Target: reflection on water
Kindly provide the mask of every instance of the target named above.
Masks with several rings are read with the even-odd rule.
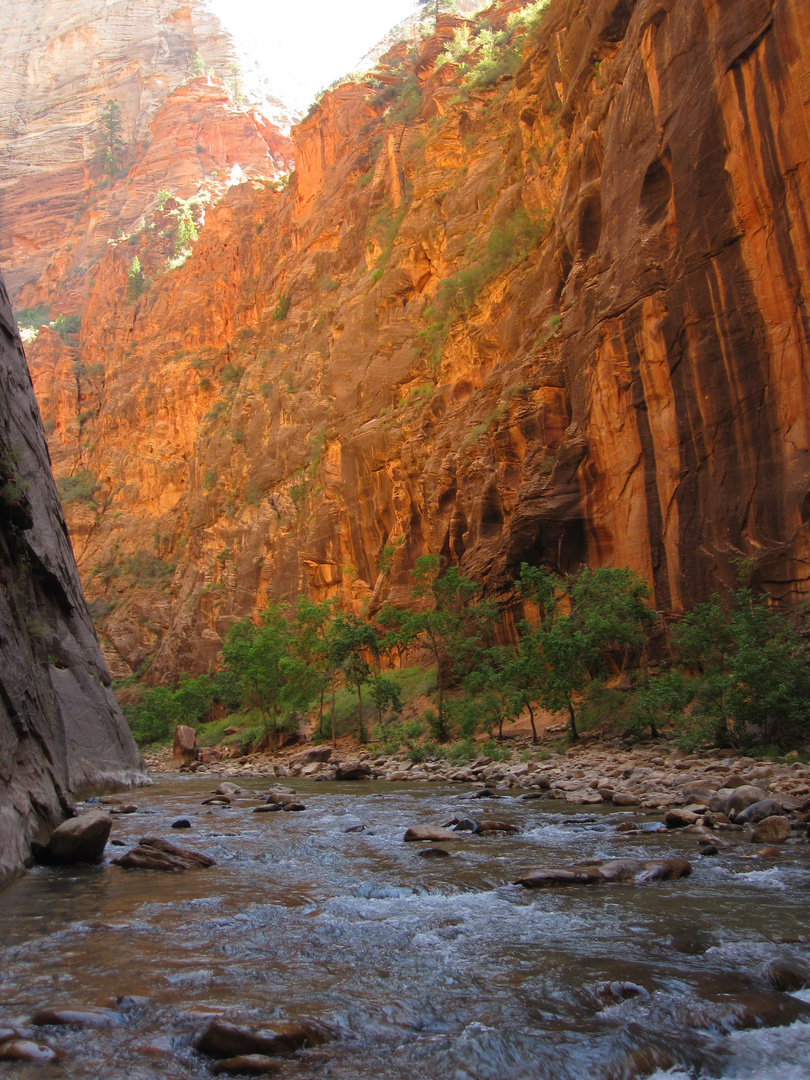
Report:
[[[788,848],[782,857],[754,863],[740,852],[714,859],[696,857],[694,837],[647,834],[628,838],[613,827],[627,816],[503,798],[492,815],[454,787],[300,783],[306,813],[252,814],[256,798],[239,796],[228,809],[200,806],[212,779],[175,778],[140,794],[141,813],[114,818],[112,838],[128,843],[148,833],[203,851],[218,861],[212,870],[173,875],[111,868],[37,869],[0,895],[0,1024],[25,1021],[34,1008],[47,1004],[106,1005],[122,997],[126,1023],[109,1031],[45,1031],[68,1055],[55,1066],[3,1065],[6,1075],[117,1079],[209,1077],[208,1064],[189,1047],[211,1012],[248,1024],[316,1016],[337,1026],[341,1039],[286,1061],[283,1076],[353,1080],[375,1077],[476,1080],[616,1080],[639,1075],[807,1080],[810,1075],[810,1025],[799,1015],[810,994],[776,994],[762,974],[774,960],[810,971],[806,906],[810,876],[807,845]],[[509,883],[528,870],[596,858],[689,855],[696,870],[687,880],[648,886],[620,885],[527,892]],[[469,815],[498,817],[521,827],[519,836],[461,836],[447,859],[421,859],[418,844],[402,844],[405,828]],[[739,1030],[767,1014],[779,1019],[783,1027]],[[173,832],[169,823],[181,814],[193,822],[192,830]]]

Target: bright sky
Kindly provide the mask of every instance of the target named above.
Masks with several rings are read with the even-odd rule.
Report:
[[[415,0],[270,0],[208,0],[208,4],[236,40],[237,48],[246,55],[246,74],[260,72],[267,81],[267,88],[283,98],[286,104],[305,111],[319,91],[341,76],[351,71],[362,57],[392,28],[417,10]]]

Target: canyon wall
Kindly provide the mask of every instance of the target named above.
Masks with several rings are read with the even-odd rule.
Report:
[[[119,787],[144,779],[143,764],[113,694],[83,594],[50,466],[44,433],[5,287],[0,277],[0,887],[24,865],[32,839],[44,840],[69,811],[69,799],[94,791]]]
[[[408,598],[408,571],[425,551],[459,565],[508,606],[512,579],[522,560],[569,572],[582,564],[632,566],[650,581],[659,610],[675,613],[733,583],[741,560],[775,599],[797,601],[808,593],[807,301],[808,297],[808,31],[797,0],[552,0],[538,27],[515,28],[512,1],[485,12],[486,27],[502,35],[490,69],[475,39],[465,67],[437,61],[465,20],[445,16],[419,48],[395,46],[367,79],[334,89],[293,133],[296,168],[288,185],[234,185],[207,215],[193,253],[181,266],[163,273],[162,221],[104,249],[74,343],[43,329],[28,353],[81,570],[113,674],[163,680],[214,666],[229,625],[273,597],[336,596],[359,613]],[[127,267],[134,251],[154,275],[146,292],[127,295]]]
[[[49,303],[58,284],[60,314],[80,312],[93,276],[89,272],[111,238],[131,232],[162,186],[186,199],[219,169],[219,190],[237,163],[245,174],[271,176],[288,168],[285,156],[289,144],[268,121],[233,104],[224,83],[233,57],[232,43],[217,19],[200,2],[182,3],[174,0],[52,0],[6,0],[0,13],[0,263],[15,307]],[[118,112],[116,137],[122,142],[116,170],[105,172],[100,163],[109,133],[110,102]],[[194,80],[197,93],[186,91],[174,100],[175,110],[160,110],[171,94],[187,83],[195,54],[215,77]],[[139,175],[126,176],[137,163]]]

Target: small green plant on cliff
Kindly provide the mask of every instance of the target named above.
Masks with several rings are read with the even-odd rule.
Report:
[[[115,177],[121,174],[125,146],[121,134],[123,125],[120,107],[111,99],[107,99],[99,121],[100,135],[100,146],[97,157],[98,162],[103,173],[110,177]]]
[[[206,67],[204,59],[198,50],[194,55],[189,66],[189,74],[192,79],[206,76]]]
[[[144,277],[140,261],[136,254],[131,261],[128,270],[128,275],[125,295],[127,300],[132,302],[141,296],[144,290]]]
[[[287,318],[291,308],[291,296],[285,293],[278,300],[273,310],[272,317],[274,321],[283,321]]]
[[[57,478],[57,488],[63,505],[82,503],[95,506],[95,496],[98,489],[98,480],[87,470],[80,470],[74,474]]]
[[[438,369],[445,342],[455,321],[473,307],[485,286],[497,275],[525,260],[539,243],[547,227],[546,217],[534,219],[521,207],[500,225],[493,228],[487,237],[485,249],[477,261],[441,282],[433,301],[422,314],[428,325],[421,335],[430,363]]]

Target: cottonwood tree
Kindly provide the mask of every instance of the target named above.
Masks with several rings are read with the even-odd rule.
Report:
[[[525,681],[526,691],[551,712],[564,710],[568,712],[571,740],[578,740],[577,703],[596,678],[606,671],[606,655],[609,651],[621,654],[624,667],[644,642],[644,624],[656,617],[647,605],[649,591],[644,581],[628,568],[584,569],[572,577],[561,580],[544,567],[533,568],[523,563],[518,585],[521,595],[538,606],[538,623],[532,628],[527,625],[524,632],[526,647],[522,649],[521,679]]]
[[[457,567],[451,567],[442,573],[439,555],[426,555],[417,559],[412,573],[412,598],[423,603],[418,610],[400,610],[386,604],[377,620],[385,632],[384,644],[388,647],[397,646],[404,648],[417,642],[430,653],[437,667],[437,710],[435,719],[431,725],[435,737],[440,741],[446,741],[450,734],[445,702],[446,686],[459,681],[471,671],[486,647],[495,615],[495,606],[480,599],[480,588]]]

